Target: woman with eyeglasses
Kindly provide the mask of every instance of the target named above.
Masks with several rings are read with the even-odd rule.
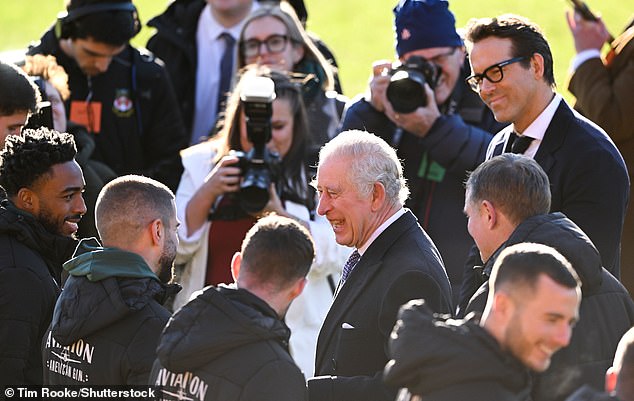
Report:
[[[311,142],[308,166],[316,162],[319,147],[336,135],[346,98],[335,92],[336,70],[325,58],[304,29],[293,8],[286,2],[262,1],[258,9],[254,10],[246,19],[239,39],[238,56],[238,67],[241,68],[249,64],[265,65],[282,71],[296,73],[303,77],[303,96],[308,114]]]
[[[176,205],[180,224],[177,263],[185,266],[176,271],[183,289],[177,296],[174,303],[175,310],[188,301],[192,293],[206,286],[234,282],[229,269],[232,255],[239,250],[245,234],[260,216],[273,213],[298,220],[308,228],[316,244],[317,257],[308,276],[308,282],[301,296],[292,303],[285,319],[292,332],[290,343],[291,353],[307,375],[312,373],[314,366],[314,350],[319,329],[332,300],[331,285],[327,277],[332,276],[332,282],[336,283],[347,256],[347,250],[337,244],[329,224],[325,218],[315,213],[316,201],[315,192],[308,184],[309,176],[304,163],[308,141],[307,119],[300,85],[295,83],[284,73],[273,71],[266,67],[250,66],[241,73],[233,93],[229,96],[222,130],[211,139],[183,150],[181,154],[184,170],[176,195]],[[274,83],[276,98],[272,101],[271,140],[266,144],[267,150],[279,154],[281,161],[281,178],[271,185],[268,202],[262,210],[251,214],[245,213],[238,205],[237,197],[245,171],[238,167],[238,158],[231,150],[247,152],[254,148],[248,137],[244,107],[240,94],[253,77],[270,77]]]

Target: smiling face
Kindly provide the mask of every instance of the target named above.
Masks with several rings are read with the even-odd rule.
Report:
[[[482,202],[475,202],[471,201],[468,190],[465,202],[464,212],[468,220],[467,226],[468,232],[473,239],[480,253],[482,262],[486,262],[499,246],[500,244],[493,243],[490,239],[492,235],[488,229],[489,223],[489,218]]]
[[[347,158],[329,158],[319,164],[317,175],[317,188],[319,195],[319,203],[317,212],[327,218],[333,229],[337,243],[346,246],[359,248],[366,242],[377,227],[377,223],[373,217],[374,213],[372,205],[372,192],[365,197],[358,193],[356,187],[350,180],[347,173],[350,169],[351,160]]]
[[[572,334],[572,329],[579,316],[580,294],[576,288],[567,288],[557,283],[545,274],[540,274],[534,288],[523,290],[511,295],[510,298],[516,297],[515,304],[505,332],[502,346],[530,369],[537,372],[543,372],[549,367],[552,355],[560,349],[568,345]]]
[[[543,60],[540,55],[536,54],[529,58],[530,64],[528,68],[521,62],[513,63],[503,67],[503,79],[496,83],[492,83],[485,79],[481,83],[479,93],[480,97],[492,111],[497,121],[508,123],[514,123],[517,129],[521,132],[542,112],[543,106],[540,102],[543,97],[543,91],[553,92],[543,78]],[[473,74],[481,74],[489,67],[517,56],[513,54],[511,40],[505,38],[489,37],[474,44],[470,56],[471,69]]]
[[[405,61],[412,56],[420,56],[433,63],[441,68],[441,73],[434,91],[437,104],[441,104],[445,103],[453,91],[459,77],[462,66],[464,62],[465,54],[463,48],[441,47],[431,48],[415,50],[407,53],[401,57],[401,61]]]
[[[31,190],[33,194],[32,213],[36,218],[49,232],[65,236],[71,236],[77,231],[79,222],[87,210],[82,195],[85,185],[82,170],[75,160],[57,164],[52,166],[49,173],[42,176],[33,184]]]
[[[259,64],[268,66],[283,71],[293,71],[294,67],[302,58],[304,54],[304,50],[303,46],[293,43],[290,39],[288,30],[285,24],[278,18],[271,16],[265,16],[252,20],[244,28],[241,44],[252,40],[263,42],[274,36],[285,36],[288,38],[283,51],[277,52],[269,52],[265,44],[260,44],[259,55],[244,58],[245,64]]]

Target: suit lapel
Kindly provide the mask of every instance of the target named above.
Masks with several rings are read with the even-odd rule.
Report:
[[[367,285],[379,271],[382,266],[383,255],[400,236],[410,228],[412,224],[416,224],[416,219],[409,210],[399,218],[377,237],[362,257],[335,298],[325,319],[319,334],[318,343],[319,352],[317,356],[316,366],[320,366],[325,355],[324,351],[328,350],[331,342],[335,340],[338,327],[343,323],[343,317],[367,287]]]
[[[541,143],[534,158],[547,174],[551,169],[557,160],[553,155],[563,144],[568,133],[570,125],[572,121],[573,115],[571,110],[563,99],[562,99],[552,119],[545,132]]]
[[[489,146],[487,153],[486,160],[488,160],[503,153],[507,142],[509,137],[512,132],[512,127],[509,125],[500,131],[500,133],[494,137],[494,139]]]

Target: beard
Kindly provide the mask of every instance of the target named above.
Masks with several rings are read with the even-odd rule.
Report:
[[[57,235],[69,237],[77,239],[76,233],[68,234],[64,232],[64,226],[66,219],[81,219],[82,215],[65,216],[61,218],[54,216],[49,210],[43,206],[38,216],[36,216],[37,221],[40,223],[47,232]]]
[[[177,247],[175,242],[169,238],[166,242],[163,250],[158,262],[159,268],[159,272],[158,276],[161,282],[165,284],[171,284],[174,278],[174,259],[175,261]]]

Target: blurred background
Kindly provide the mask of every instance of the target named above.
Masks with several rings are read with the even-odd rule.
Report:
[[[345,95],[351,97],[364,91],[371,71],[371,62],[381,59],[394,59],[392,12],[397,0],[305,0],[308,11],[308,29],[321,37],[333,51],[339,64],[341,81]],[[574,53],[573,41],[567,26],[564,13],[571,8],[566,0],[450,0],[450,8],[456,16],[458,28],[463,27],[470,18],[488,17],[511,12],[526,16],[540,25],[546,34],[554,54],[556,81],[563,95],[571,100],[571,96],[565,89],[565,79],[569,61]],[[64,9],[62,0],[0,0],[0,51],[24,48],[32,41],[37,39],[54,21],[58,12]],[[633,1],[615,0],[588,0],[587,3],[591,10],[601,15],[613,36],[619,35],[634,12]],[[143,23],[164,10],[169,2],[162,0],[134,0]],[[144,46],[153,30],[145,26],[133,42],[136,46]]]

